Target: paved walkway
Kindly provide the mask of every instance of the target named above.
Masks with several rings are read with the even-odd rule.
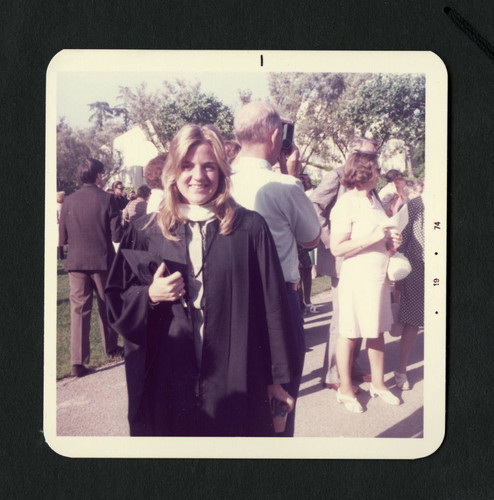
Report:
[[[321,383],[323,359],[331,314],[331,292],[324,292],[313,297],[313,303],[320,305],[319,313],[305,317],[306,344],[310,350],[306,355],[302,383],[297,404],[296,437],[401,437],[406,438],[423,437],[423,333],[420,333],[409,360],[409,377],[413,390],[401,393],[394,385],[393,370],[398,354],[399,340],[386,334],[386,354],[385,371],[387,384],[394,394],[402,398],[403,404],[397,407],[388,405],[378,398],[371,399],[368,390],[369,383],[360,384],[359,400],[366,411],[362,414],[352,414],[336,402],[335,392],[324,388]],[[127,394],[123,361],[100,368],[94,373],[80,379],[67,378],[57,382],[57,436],[128,436],[127,411]],[[368,370],[367,353],[361,353],[360,360],[362,368]]]

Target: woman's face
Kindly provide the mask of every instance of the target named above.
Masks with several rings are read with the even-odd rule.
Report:
[[[200,143],[191,147],[182,161],[181,172],[177,179],[177,187],[185,203],[193,205],[202,205],[210,201],[215,195],[217,191],[219,182],[219,167],[210,144]]]

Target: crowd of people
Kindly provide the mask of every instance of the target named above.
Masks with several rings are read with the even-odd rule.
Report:
[[[115,181],[109,193],[100,188],[104,165],[91,158],[80,163],[78,175],[83,187],[60,202],[58,258],[63,258],[63,246],[68,245],[66,265],[70,282],[72,376],[86,376],[89,359],[89,328],[93,291],[97,293],[102,344],[109,357],[124,355],[129,403],[129,424],[131,436],[294,436],[296,405],[306,352],[303,314],[318,312],[310,300],[312,272],[331,277],[333,309],[324,362],[324,386],[336,391],[336,400],[353,413],[363,413],[357,382],[368,381],[370,395],[395,406],[402,402],[384,383],[385,332],[400,328],[400,356],[396,363],[395,382],[400,390],[412,389],[406,374],[408,358],[423,320],[424,290],[423,183],[407,181],[397,170],[386,173],[387,186],[378,194],[376,189],[380,174],[376,145],[370,138],[353,138],[345,164],[327,173],[316,188],[302,171],[300,152],[294,143],[283,141],[283,120],[273,105],[253,101],[236,112],[234,126],[237,141],[224,141],[215,126],[186,125],[174,136],[167,153],[151,160],[144,170],[145,183],[127,200],[122,181]],[[391,282],[387,275],[389,259],[399,250],[411,263],[411,272],[403,281]],[[389,217],[407,206],[409,221],[401,235]],[[357,362],[365,338],[371,374],[363,373]],[[125,352],[116,344],[119,334],[123,339]]]

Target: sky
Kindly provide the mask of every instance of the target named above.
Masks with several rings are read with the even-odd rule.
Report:
[[[150,91],[160,89],[164,80],[174,81],[177,77],[191,82],[200,81],[202,90],[208,93],[212,92],[225,104],[231,106],[238,103],[238,89],[243,90],[251,89],[254,99],[264,99],[268,97],[267,73],[250,73],[162,72],[84,72],[60,71],[57,75],[57,122],[62,116],[71,127],[84,128],[92,125],[88,120],[90,114],[88,104],[99,101],[108,102],[112,108],[122,103],[117,98],[119,91],[119,86],[134,88],[142,82],[146,82]]]

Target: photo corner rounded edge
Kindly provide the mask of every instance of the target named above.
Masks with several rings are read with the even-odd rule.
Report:
[[[71,49],[61,49],[53,55],[49,62],[47,66],[46,73],[47,79],[50,75],[50,74],[60,69],[60,68],[64,63],[67,59],[66,59],[72,51]]]
[[[435,433],[434,437],[430,438],[424,446],[423,452],[416,456],[411,459],[417,460],[421,460],[429,458],[433,455],[441,448],[444,443],[446,435],[445,428],[446,416],[446,412],[444,412],[444,419],[442,423],[441,429]]]
[[[447,82],[448,76],[448,69],[445,62],[443,60],[438,54],[433,51],[428,51],[427,54],[430,59],[430,64],[433,65],[434,70],[439,71],[437,72],[442,72],[446,82]]]
[[[75,458],[79,455],[74,454],[74,447],[70,445],[71,437],[57,435],[57,415],[55,374],[50,372],[45,363],[44,376],[43,414],[43,424],[42,432],[45,444],[55,453],[65,458]]]
[[[56,434],[56,430],[53,426],[49,424],[47,426],[47,420],[46,409],[45,411],[42,434],[43,434],[45,443],[51,450],[51,451],[64,458],[77,458],[79,455],[71,454],[70,449],[70,445],[67,449],[66,441],[68,438],[64,436],[59,436]]]

